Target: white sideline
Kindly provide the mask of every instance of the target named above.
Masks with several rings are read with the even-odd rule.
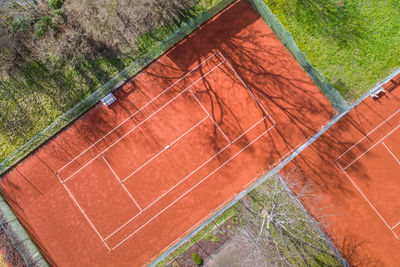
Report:
[[[110,252],[111,252],[111,250],[105,241],[102,237],[101,235],[95,227],[94,225],[84,211],[68,188],[62,181],[60,177],[59,177],[57,173],[56,175],[68,193],[69,195],[77,206],[89,223],[101,240]]]
[[[376,130],[385,123],[393,117],[398,113],[400,112],[400,109],[399,109],[395,112],[381,123],[377,126],[371,131],[357,142],[354,144],[348,149],[339,156],[335,161],[336,161],[353,148],[361,142]]]
[[[199,122],[187,131],[182,135],[168,145],[162,150],[156,154],[146,162],[139,167],[133,172],[121,181],[124,182],[136,173],[153,160],[161,154],[166,150],[168,149],[182,138],[189,133],[198,126],[206,120],[209,116],[208,114],[206,117],[205,117]]]
[[[393,129],[387,134],[382,138],[379,140],[372,146],[355,159],[348,164],[347,166],[343,168],[336,160],[336,162],[339,166],[345,170],[353,164],[358,160],[372,149],[377,145],[383,141],[385,139],[391,134],[399,128],[400,128],[400,125],[399,125]],[[396,158],[395,158],[396,160],[398,159]]]
[[[195,185],[188,190],[183,194],[162,210],[141,226],[115,246],[111,248],[111,252],[117,248],[125,242],[136,233],[153,220],[166,210],[173,205],[182,198],[207,179],[213,174],[233,159],[239,154],[251,145],[258,140],[273,128],[277,124],[275,124],[269,128],[255,139],[230,158],[225,162],[218,167]]]
[[[387,121],[400,111],[399,109],[398,111],[393,114],[375,128],[368,134],[365,136],[339,157],[335,160],[336,163],[350,181],[357,190],[372,208],[375,212],[394,235],[398,241],[399,239],[400,241],[400,237],[392,230],[400,224],[400,222],[399,222],[392,227],[389,226],[389,225],[383,217],[374,206],[371,202],[357,185],[346,171],[347,168],[349,167],[358,160],[369,151],[377,145],[381,143],[382,143],[389,152],[398,163],[400,164],[400,162],[390,149],[387,146],[384,142],[385,139],[398,129],[400,128],[400,125],[397,126],[382,138],[379,140],[372,146],[345,167],[342,167],[340,163],[338,161],[339,158],[349,151],[363,140]]]
[[[129,196],[134,203],[139,209],[141,212],[142,210],[142,209],[137,202],[130,193],[125,186],[121,181],[118,176],[108,162],[104,157],[105,156],[101,155],[102,158],[112,172],[114,176],[118,181],[118,182],[123,188]]]
[[[149,208],[163,197],[182,183],[186,180],[205,165],[213,159],[215,158],[221,153],[231,146],[232,143],[229,143],[228,145],[211,157],[199,166],[176,184],[165,192],[151,203],[147,206],[145,207],[141,213],[147,210]],[[111,234],[104,239],[105,241],[129,223],[139,215],[140,213],[138,214],[137,214],[122,225],[111,233]],[[243,136],[249,131],[259,124],[261,122],[267,118],[268,117],[264,117],[263,119],[259,121],[254,125],[244,132],[241,136],[234,140],[236,140]],[[276,124],[272,125],[269,129],[273,128]]]
[[[386,221],[378,211],[372,204],[369,200],[364,194],[354,181],[353,181],[346,171],[338,164],[339,166],[350,181],[353,185],[359,192],[362,196],[372,208],[375,212],[380,218],[387,227],[394,235],[396,238],[396,239],[400,240],[400,239],[393,230],[394,227],[390,227]],[[111,248],[111,252],[113,249],[114,248]]]
[[[400,166],[400,162],[399,160],[394,154],[391,150],[384,142],[384,140],[381,141],[381,142],[393,157],[397,162]]]
[[[170,100],[165,104],[162,106],[157,110],[147,117],[142,121],[122,136],[100,153],[89,161],[67,178],[63,181],[65,182],[93,161],[120,141],[136,129],[149,119],[152,117],[165,107],[172,102],[178,97],[188,90],[198,82],[217,68],[222,64],[225,63],[222,61],[212,69],[205,74],[184,90]],[[56,172],[59,173],[59,172],[60,171]]]
[[[250,93],[256,101],[258,104],[262,109],[265,114],[265,116],[269,116],[270,115],[258,99],[255,95],[250,89],[240,76],[238,74],[229,62],[225,57],[220,51],[217,51],[221,56],[227,63],[230,68],[241,82],[243,85]],[[272,117],[271,117],[273,124],[277,124],[275,123],[277,122],[273,121]]]
[[[211,58],[215,56],[218,51],[216,52],[215,52],[203,61],[190,71],[176,81],[164,90],[150,101],[143,106],[127,118],[98,140],[90,146],[84,150],[78,155],[65,165],[58,170],[57,173],[63,169],[74,161],[83,154],[102,140],[121,126],[138,113],[157,99],[162,95],[165,93],[176,84],[182,80],[188,75],[205,63]]]

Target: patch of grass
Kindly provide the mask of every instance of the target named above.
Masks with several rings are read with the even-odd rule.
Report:
[[[320,70],[330,83],[336,87],[347,100],[354,100],[374,86],[379,81],[400,65],[400,9],[398,0],[377,1],[370,0],[264,0],[286,28],[291,32],[299,48],[304,52],[315,67]]]
[[[210,240],[214,242],[220,241],[215,239],[218,238],[211,233],[215,229],[216,225],[221,226],[229,220],[233,219],[238,216],[238,212],[235,208],[231,207],[219,216],[211,223],[206,226],[201,230],[192,238],[188,241],[183,244],[169,255],[163,260],[156,265],[160,267],[166,265],[172,261],[187,250],[197,242],[203,239]]]
[[[210,233],[204,237],[204,240],[215,242],[221,241],[219,240],[221,239],[217,236],[211,233]]]

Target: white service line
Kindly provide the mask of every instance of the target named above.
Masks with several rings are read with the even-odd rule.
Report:
[[[186,180],[192,175],[209,162],[216,157],[221,153],[227,148],[230,147],[231,144],[228,145],[223,148],[223,149],[218,152],[213,156],[190,173],[184,178],[172,187],[165,192],[151,203],[143,209],[143,212],[149,208],[157,202],[163,197],[175,188]],[[139,215],[140,214],[137,214],[122,225],[114,231],[108,236],[103,240],[106,240],[117,232],[129,223]]]
[[[118,182],[123,188],[129,196],[134,203],[139,209],[141,212],[142,210],[142,209],[137,202],[130,193],[125,186],[121,181],[118,176],[108,162],[104,157],[105,156],[101,155],[102,158],[107,165],[110,169],[112,172],[114,176],[118,181]]]
[[[250,93],[256,101],[258,104],[262,109],[265,114],[265,116],[269,116],[269,113],[267,111],[258,99],[254,94],[243,80],[238,74],[229,62],[225,57],[219,50],[218,52],[221,56],[227,63],[230,68],[241,82],[244,86]],[[275,124],[275,121],[272,122]]]
[[[130,174],[124,179],[121,181],[124,182],[129,178],[132,176],[149,163],[161,154],[172,146],[182,138],[197,127],[206,120],[209,116],[208,114],[207,116],[187,131],[182,135],[172,142],[166,147],[155,155],[142,165],[135,170],[135,171]]]
[[[376,130],[385,123],[393,117],[398,113],[400,112],[400,109],[397,110],[397,111],[390,116],[377,126],[371,131],[357,142],[354,144],[348,149],[339,156],[335,161],[336,161],[353,148],[358,144],[361,142]]]
[[[103,239],[101,235],[94,225],[86,214],[83,209],[79,204],[73,195],[68,188],[63,182],[62,184],[76,205],[82,213],[89,223],[101,240],[110,252],[111,252],[111,250],[106,243],[104,239]],[[60,181],[62,181],[58,175],[56,174]]]
[[[188,90],[198,82],[217,68],[222,64],[225,63],[222,61],[212,69],[205,74],[188,87],[173,98],[166,103],[153,113],[138,124],[133,128],[126,133],[121,137],[100,153],[89,161],[67,178],[63,181],[65,182],[80,171],[89,164],[96,159],[102,154],[109,150],[111,148],[136,129],[149,119],[152,117],[165,107],[172,102],[178,97],[184,93]]]
[[[150,101],[143,106],[123,121],[106,134],[105,135],[90,146],[84,150],[77,156],[74,158],[68,163],[62,167],[57,171],[57,173],[63,169],[74,161],[83,154],[102,140],[121,126],[138,113],[157,99],[175,85],[182,80],[188,75],[205,63],[211,58],[215,56],[218,51],[217,51],[200,63],[194,68],[176,81],[174,83],[164,90]]]
[[[233,144],[230,143],[210,158],[203,163],[190,173],[184,178],[168,190],[143,209],[143,212],[149,208],[167,194],[186,180],[205,165],[224,151]],[[130,219],[114,231],[108,236],[104,239],[105,241],[129,223],[139,215],[140,214],[136,214],[135,216]],[[247,130],[246,132],[241,135],[242,136],[252,129],[262,121],[259,121],[254,125]],[[267,129],[269,130],[275,126],[277,124],[275,124],[269,128]],[[238,138],[234,140],[236,141]],[[264,119],[266,118],[265,116]]]
[[[246,134],[261,122],[268,118],[269,117],[271,116],[265,116],[257,122],[252,126],[240,135],[231,142],[233,143],[239,139]],[[275,124],[277,123],[273,124],[273,126],[277,125]]]
[[[381,141],[381,142],[393,157],[397,162],[400,166],[400,161],[399,160],[390,149],[384,142],[385,141]]]
[[[192,91],[193,90],[189,90],[189,91],[193,96],[199,104],[208,115],[211,119],[213,122],[224,136],[230,144],[231,143],[232,143],[223,131],[215,121],[213,118],[205,108],[199,100]]]
[[[344,168],[343,169],[345,170],[358,160],[372,149],[377,145],[382,142],[385,138],[395,131],[400,127],[400,125],[397,126],[397,127],[391,130],[391,131],[378,141],[372,146],[368,149],[355,159],[349,164]],[[342,169],[342,166],[336,161],[336,162]]]
[[[251,145],[258,140],[273,128],[276,125],[273,125],[251,142],[230,158],[225,162],[218,167],[195,185],[188,190],[165,208],[158,213],[140,227],[119,243],[111,249],[111,251],[115,250],[117,248],[132,236],[157,217],[166,210],[190,192],[207,179],[217,171],[224,166],[229,162],[232,160],[239,154]]]
[[[384,218],[381,215],[378,211],[372,204],[369,200],[357,185],[351,178],[345,170],[339,165],[341,164],[337,164],[347,177],[353,185],[359,192],[362,196],[372,208],[375,212],[380,218],[383,222],[388,228],[395,236],[398,240],[400,240],[399,238],[388,224]],[[114,248],[110,249],[113,250],[113,249]]]

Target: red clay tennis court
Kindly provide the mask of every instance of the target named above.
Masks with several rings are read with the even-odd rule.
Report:
[[[400,88],[389,81],[384,87],[386,92],[368,97],[335,124],[308,148],[301,153],[282,173],[285,174],[294,165],[300,168],[305,174],[305,179],[313,183],[316,191],[322,200],[317,209],[313,203],[305,203],[309,210],[314,210],[316,218],[329,215],[329,223],[325,224],[326,230],[334,241],[337,247],[352,266],[373,264],[381,266],[395,266],[399,263],[400,235],[400,98]],[[400,79],[400,74],[394,78]],[[388,91],[387,85],[391,86]]]
[[[400,223],[400,201],[398,197],[400,190],[400,183],[398,180],[400,172],[400,110],[398,110],[387,118],[379,125],[342,154],[338,158],[336,162],[341,169],[360,193],[386,225],[400,241],[397,227]],[[358,172],[361,168],[363,172]],[[367,178],[364,173],[368,174]],[[367,183],[364,181],[368,179]]]
[[[253,93],[241,79],[221,52],[217,51],[208,57],[197,66],[149,101],[120,124],[80,153],[56,172],[58,177],[68,193],[109,251],[115,250],[163,212],[190,192],[261,137],[265,135],[275,126],[275,122]],[[194,175],[203,172],[204,176]],[[115,195],[110,202],[110,195]],[[134,126],[129,122],[134,120]]]
[[[328,101],[265,23],[246,1],[239,1],[223,11],[115,91],[116,102],[109,106],[97,105],[6,174],[0,184],[4,195],[50,262],[60,266],[113,265],[142,265],[148,263],[199,225],[301,145],[333,117],[334,110]]]

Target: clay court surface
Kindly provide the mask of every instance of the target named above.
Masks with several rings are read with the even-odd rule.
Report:
[[[295,165],[305,173],[305,179],[312,182],[322,198],[317,208],[313,202],[307,204],[310,210],[315,210],[315,217],[329,217],[329,223],[325,225],[328,232],[338,248],[352,266],[397,266],[400,259],[400,143],[400,89],[398,85],[381,95],[379,99],[367,98],[325,133],[315,142],[298,156],[282,173],[286,173]]]
[[[260,17],[246,2],[241,1],[223,11],[153,63],[115,92],[117,101],[107,108],[99,104],[2,177],[1,187],[7,199],[50,262],[61,266],[114,265],[142,265],[152,260],[185,235],[264,174],[315,133],[333,117],[333,108]],[[386,220],[399,220],[387,210]],[[397,131],[390,138],[397,138]],[[390,145],[389,138],[383,144]]]

